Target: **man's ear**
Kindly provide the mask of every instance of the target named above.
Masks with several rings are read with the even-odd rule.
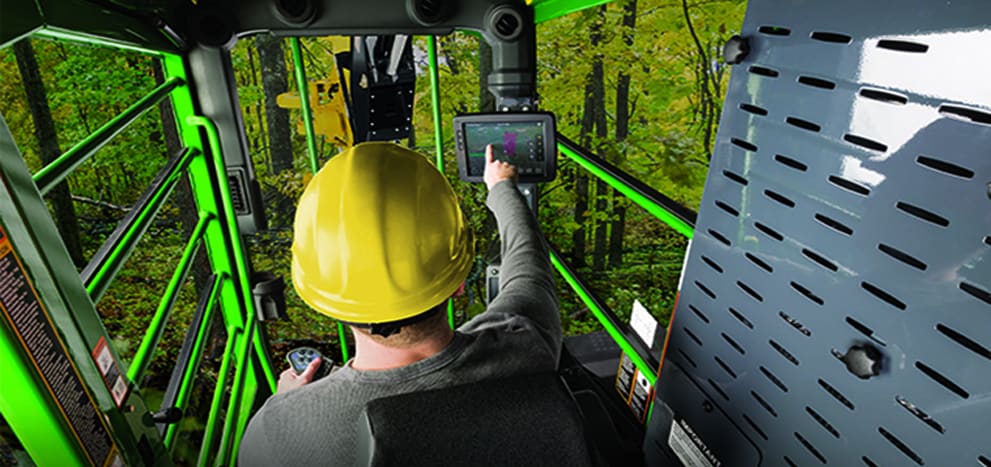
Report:
[[[454,297],[458,297],[464,294],[466,287],[466,282],[462,282],[458,289],[455,292],[452,296]]]

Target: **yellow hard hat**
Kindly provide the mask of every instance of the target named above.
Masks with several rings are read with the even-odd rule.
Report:
[[[299,296],[316,311],[343,321],[356,324],[393,322],[416,316],[439,304],[456,292],[473,265],[473,241],[453,190],[443,175],[422,155],[393,143],[369,142],[352,147],[331,159],[310,181],[299,200],[295,218],[292,251],[292,279]]]

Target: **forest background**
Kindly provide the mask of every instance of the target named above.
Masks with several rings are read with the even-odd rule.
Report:
[[[729,72],[719,52],[727,39],[740,31],[746,0],[621,0],[539,24],[537,29],[540,108],[556,114],[558,131],[692,210],[698,209]],[[539,218],[549,240],[615,313],[627,320],[636,298],[665,326],[673,306],[687,241],[684,237],[562,156],[557,179],[543,186]],[[0,51],[0,110],[33,173],[148,93],[163,77],[156,57],[61,41],[26,39]],[[267,206],[269,229],[247,237],[253,266],[289,278],[289,251],[294,204],[308,178],[309,166],[298,110],[284,110],[275,105],[276,94],[296,91],[287,40],[262,36],[241,39],[231,51],[249,146]],[[167,101],[158,112],[148,112],[83,165],[46,197],[73,262],[81,271],[169,158],[173,138]],[[126,360],[132,358],[195,223],[188,186],[179,186],[97,307],[116,350]],[[494,228],[484,204],[485,188],[460,182],[455,169],[451,120],[457,113],[492,110],[493,102],[484,85],[492,51],[475,34],[458,33],[438,38],[445,173],[459,194],[477,238],[478,264],[469,279],[469,294],[455,302],[459,322],[484,309],[484,262],[493,252]],[[290,319],[266,325],[278,367],[286,350],[301,345],[313,345],[340,362],[336,323],[307,309],[290,285],[286,292]],[[164,389],[196,304],[197,289],[205,279],[205,252],[199,252],[197,271],[188,278],[142,387],[155,400],[155,388]],[[435,154],[424,36],[413,39],[417,73],[413,135],[407,143],[427,155]],[[303,38],[304,64],[310,81],[336,74],[334,41],[329,38]],[[601,329],[592,314],[559,278],[562,320],[567,336]],[[319,158],[323,163],[340,150],[330,141],[318,141]],[[207,363],[203,376],[209,380],[212,366]]]

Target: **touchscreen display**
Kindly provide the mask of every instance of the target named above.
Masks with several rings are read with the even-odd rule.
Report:
[[[483,175],[485,163],[485,147],[489,144],[493,145],[495,159],[508,162],[516,166],[520,174],[539,174],[543,172],[544,162],[544,133],[543,122],[537,121],[528,122],[468,123],[464,124],[469,175]]]

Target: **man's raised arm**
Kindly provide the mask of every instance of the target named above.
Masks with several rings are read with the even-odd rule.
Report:
[[[484,179],[489,189],[487,205],[495,215],[502,244],[499,295],[489,306],[489,310],[525,316],[538,325],[548,343],[555,352],[559,351],[561,340],[561,327],[559,309],[547,246],[537,224],[534,213],[529,210],[523,197],[517,189],[515,181],[516,169],[508,163],[494,160],[491,145],[486,150],[486,163]]]

